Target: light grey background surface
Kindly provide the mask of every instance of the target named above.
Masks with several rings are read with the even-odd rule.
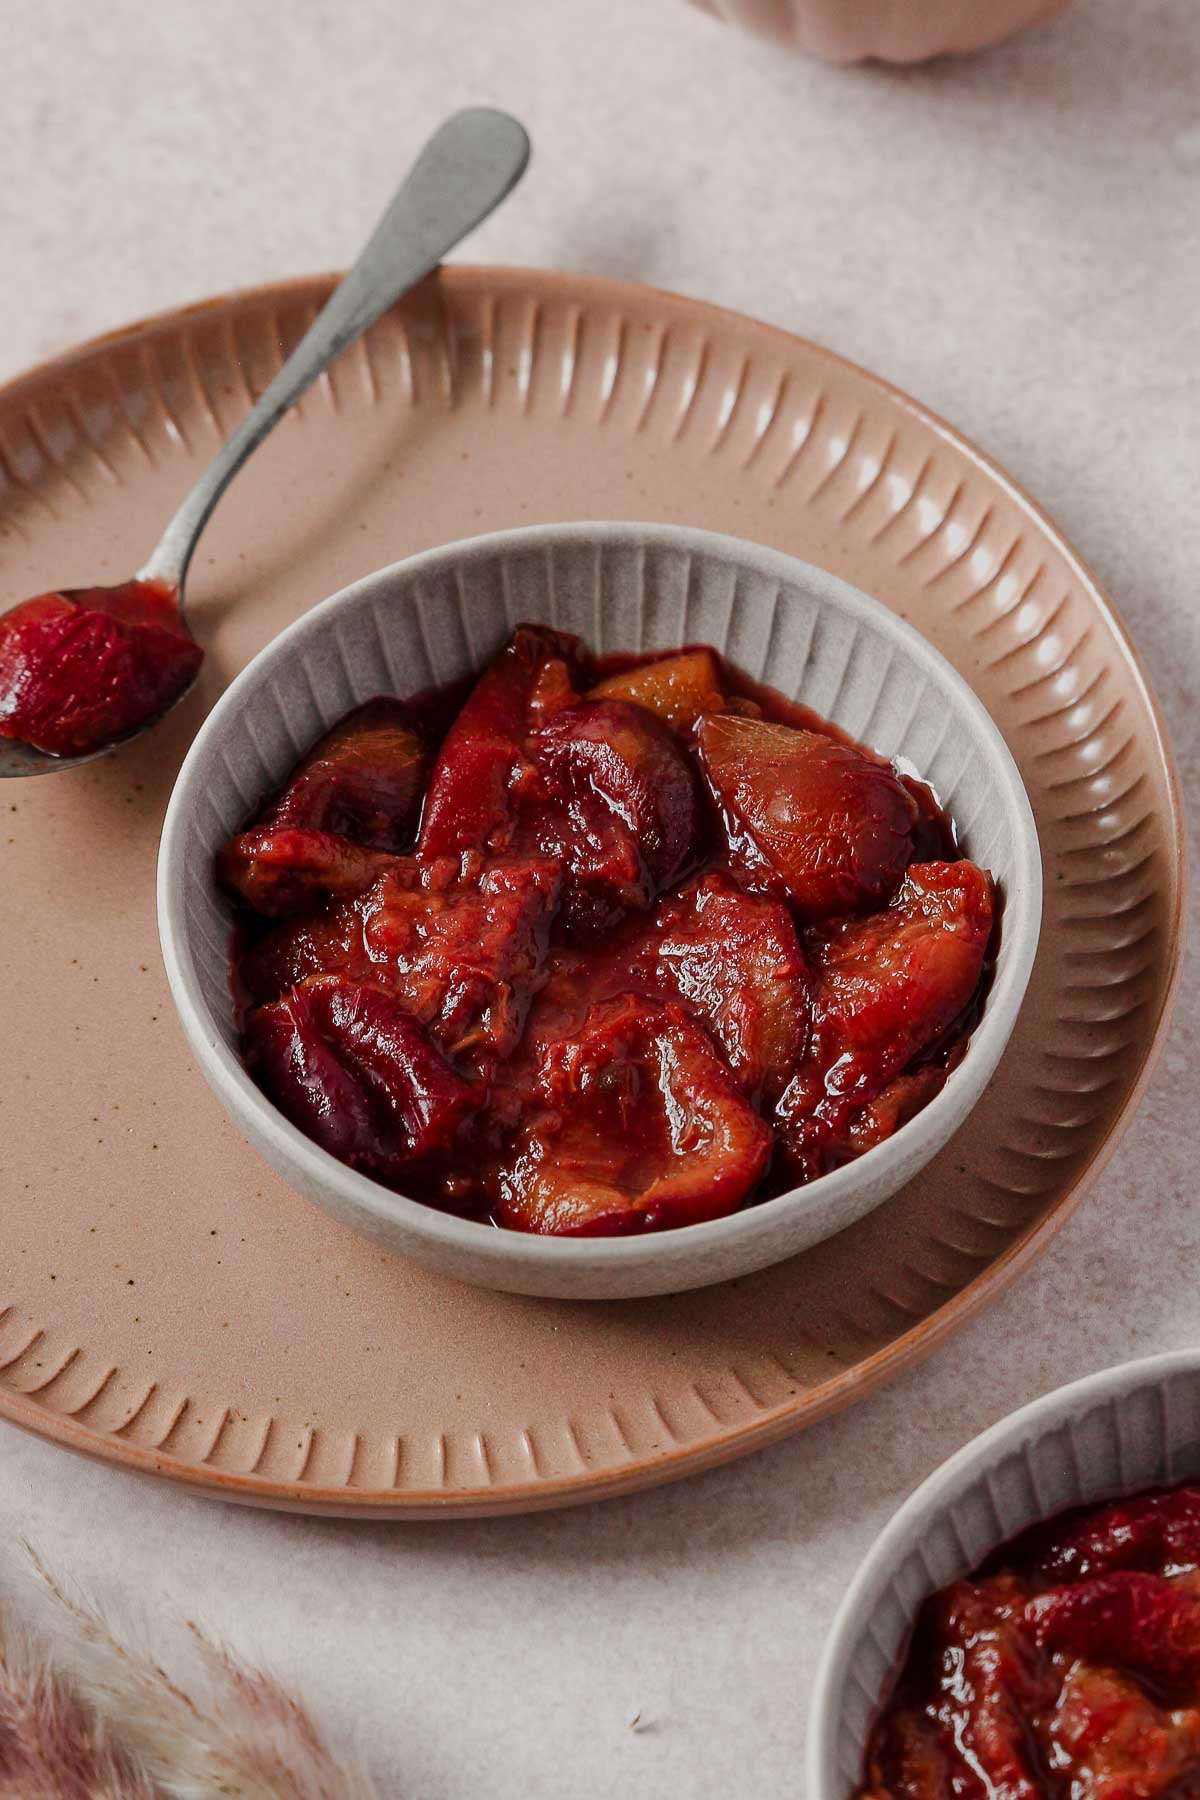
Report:
[[[0,0],[0,375],[126,319],[225,288],[342,263],[352,255],[411,154],[442,113],[476,99],[504,104],[527,120],[536,144],[531,176],[468,254],[634,277],[743,308],[827,342],[912,391],[974,436],[1040,498],[1094,568],[1129,620],[1166,709],[1189,796],[1200,792],[1200,99],[1200,10],[1192,0],[1080,0],[1057,22],[995,53],[910,73],[823,70],[741,37],[671,0],[294,0],[162,0],[58,0],[42,9]],[[1188,976],[1166,1054],[1129,1136],[1081,1211],[1032,1274],[930,1362],[852,1412],[782,1447],[673,1489],[572,1513],[458,1526],[355,1527],[227,1510],[88,1465],[7,1429],[0,1433],[0,1532],[28,1534],[54,1563],[112,1604],[139,1594],[156,1642],[170,1646],[169,1609],[190,1610],[305,1688],[332,1733],[363,1748],[395,1793],[437,1800],[539,1796],[799,1796],[806,1703],[814,1661],[843,1586],[873,1533],[930,1468],[979,1429],[1046,1388],[1135,1353],[1184,1345],[1200,1337],[1196,979]]]

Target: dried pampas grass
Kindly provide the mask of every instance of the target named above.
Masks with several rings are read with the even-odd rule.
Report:
[[[134,1768],[116,1747],[104,1723],[84,1707],[25,1634],[8,1616],[0,1613],[0,1797],[4,1800],[161,1800],[147,1778]]]
[[[95,1607],[65,1590],[31,1549],[28,1553],[39,1580],[44,1630],[36,1641],[8,1610],[0,1611],[0,1800],[241,1800],[384,1800],[364,1772],[332,1755],[308,1712],[274,1681],[188,1622],[189,1675],[176,1678],[150,1657],[123,1644]]]

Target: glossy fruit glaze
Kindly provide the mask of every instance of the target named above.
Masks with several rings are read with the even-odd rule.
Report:
[[[28,600],[0,616],[0,736],[20,740],[52,755],[79,755],[103,749],[160,715],[182,694],[197,674],[203,654],[181,623],[175,588],[161,582],[135,581],[121,585],[47,593]]]
[[[976,1575],[937,1592],[924,1605],[894,1697],[871,1735],[862,1800],[1186,1800],[1200,1793],[1200,1487],[1184,1486],[1073,1512],[1029,1531],[994,1554]]]
[[[707,648],[596,662],[576,639],[522,626],[470,691],[371,701],[344,720],[304,758],[287,785],[218,856],[218,876],[242,903],[233,970],[248,1068],[292,1123],[351,1166],[437,1204],[523,1231],[601,1235],[691,1224],[812,1179],[882,1142],[936,1094],[963,1045],[981,989],[993,926],[992,881],[955,852],[952,830],[928,789],[769,690],[750,687]]]

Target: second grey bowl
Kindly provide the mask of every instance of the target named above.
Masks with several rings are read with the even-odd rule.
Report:
[[[814,1688],[807,1748],[808,1800],[851,1800],[860,1791],[870,1726],[886,1702],[921,1604],[930,1593],[971,1573],[991,1552],[1033,1524],[1083,1506],[1200,1476],[1200,1351],[1193,1349],[1124,1363],[1056,1389],[998,1422],[944,1463],[910,1496],[875,1541],[846,1593],[824,1646]]]
[[[173,999],[199,1066],[240,1129],[290,1184],[351,1226],[445,1274],[509,1291],[569,1298],[635,1297],[697,1287],[765,1268],[851,1225],[913,1178],[959,1128],[994,1073],[1015,1022],[1036,953],[1041,913],[1041,864],[1033,816],[1018,771],[996,726],[962,677],[913,628],[848,584],[795,558],[728,537],[677,526],[591,523],[543,526],[489,535],[419,554],[361,580],[315,608],[266,647],[231,684],[200,730],[176,780],[161,840],[158,880],[159,931]],[[955,821],[964,851],[996,876],[1005,903],[999,953],[982,1017],[943,1091],[892,1139],[818,1181],[711,1222],[628,1238],[538,1238],[458,1218],[380,1186],[327,1154],[288,1122],[252,1081],[240,1061],[227,960],[233,912],[214,880],[214,851],[283,780],[305,749],[351,708],[377,693],[407,695],[478,671],[522,619],[579,633],[595,652],[644,650],[709,642],[754,679],[767,682],[930,781]]]

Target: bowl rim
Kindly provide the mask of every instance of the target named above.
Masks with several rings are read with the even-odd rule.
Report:
[[[814,1192],[827,1204],[855,1191],[865,1164],[876,1174],[885,1160],[929,1142],[965,1084],[990,1062],[979,1091],[1000,1061],[1022,1004],[1039,944],[1043,894],[1041,853],[1033,811],[1014,757],[993,718],[967,681],[925,636],[881,601],[805,559],[725,533],[655,521],[595,520],[526,525],[452,540],[380,567],[315,604],[260,649],[226,688],[200,726],[176,775],[164,819],[157,862],[156,905],[160,941],[169,987],[185,1036],[227,1111],[229,1087],[316,1189],[333,1189],[358,1210],[400,1224],[451,1252],[464,1251],[499,1275],[507,1268],[606,1273],[651,1268],[669,1246],[696,1261],[811,1205]],[[302,1133],[266,1098],[220,1034],[199,982],[182,907],[184,849],[197,773],[210,741],[260,680],[291,647],[322,636],[330,620],[369,602],[401,581],[412,585],[446,567],[601,539],[610,547],[661,549],[717,557],[757,575],[807,589],[851,616],[884,626],[936,683],[955,692],[969,714],[1004,786],[1014,832],[1014,898],[1006,900],[1005,923],[1013,954],[997,973],[964,1057],[929,1104],[881,1146],[815,1181],[717,1219],[624,1238],[547,1237],[510,1231],[453,1215],[383,1185],[343,1163]]]
[[[947,1513],[957,1498],[1017,1447],[1042,1440],[1066,1420],[1107,1400],[1124,1398],[1178,1375],[1200,1372],[1199,1346],[1131,1359],[1089,1373],[1033,1399],[981,1431],[924,1477],[869,1545],[839,1604],[819,1659],[809,1702],[806,1765],[808,1800],[853,1800],[829,1779],[835,1762],[842,1704],[852,1654],[864,1624],[873,1617],[883,1592],[922,1527]],[[1131,1485],[1111,1482],[1099,1484],[1093,1497],[1096,1502],[1145,1487],[1144,1481]],[[1054,1517],[1057,1509],[1051,1509],[1030,1523]]]

